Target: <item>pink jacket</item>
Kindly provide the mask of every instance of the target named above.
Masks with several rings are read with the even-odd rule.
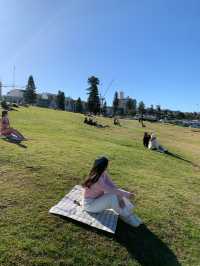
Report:
[[[2,131],[10,127],[9,119],[7,117],[3,117],[1,121],[1,129]]]
[[[101,196],[106,193],[115,194],[119,196],[129,198],[131,194],[131,193],[121,189],[117,188],[116,186],[108,176],[106,172],[104,172],[96,183],[95,183],[89,188],[86,187],[84,193],[84,198],[97,198]]]
[[[9,119],[7,117],[3,117],[1,121],[0,119],[1,124],[0,122],[1,125],[0,130],[0,135],[4,135],[6,130],[10,128],[10,126]]]

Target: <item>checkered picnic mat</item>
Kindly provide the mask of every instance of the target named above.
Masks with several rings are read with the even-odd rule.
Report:
[[[116,229],[117,224],[118,216],[113,210],[106,210],[100,213],[89,213],[83,210],[82,206],[81,205],[83,192],[83,188],[81,186],[77,185],[59,202],[59,203],[51,208],[49,212],[53,214],[57,214],[63,216],[65,216],[96,228],[109,232],[114,234]]]

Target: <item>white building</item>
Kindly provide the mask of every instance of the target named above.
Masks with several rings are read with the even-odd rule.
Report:
[[[75,112],[76,109],[75,100],[74,100],[70,97],[66,97],[65,100],[65,110],[68,111]]]
[[[38,94],[37,97],[37,105],[41,107],[53,108],[54,110],[57,107],[56,100],[57,95],[55,94],[43,92],[43,93]]]
[[[130,98],[129,97],[125,97],[124,94],[123,90],[122,92],[121,90],[119,93],[119,104],[118,108],[124,111],[122,112],[125,113],[126,113],[127,109],[127,103]]]
[[[14,103],[18,103],[18,104],[23,102],[23,100],[24,90],[18,89],[13,89],[9,91],[6,96],[6,100],[9,102]]]
[[[10,90],[7,94],[8,97],[23,98],[24,90],[18,89],[12,89],[14,90]]]

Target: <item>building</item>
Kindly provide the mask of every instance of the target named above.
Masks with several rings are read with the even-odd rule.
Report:
[[[7,102],[20,104],[21,102],[22,104],[23,100],[24,90],[19,89],[15,88],[17,89],[13,89],[8,92],[5,98]]]
[[[106,115],[111,117],[112,115],[113,117],[113,107],[109,106],[107,106],[106,109]]]
[[[56,94],[48,93],[40,93],[42,94],[38,94],[37,97],[37,106],[49,108],[55,109],[57,107],[56,100],[57,95]]]
[[[71,112],[77,112],[76,106],[77,100],[75,100],[70,97],[66,97],[65,100],[65,110]],[[81,101],[83,109],[82,111],[83,113],[87,112],[87,102],[83,101]]]
[[[118,109],[120,114],[126,114],[127,112],[127,102],[129,101],[130,97],[126,97],[125,98],[124,93],[125,92],[121,91],[119,93],[119,102]]]
[[[74,100],[70,97],[66,97],[65,100],[65,110],[71,112],[75,112],[76,110],[76,101]]]
[[[14,90],[10,90],[7,94],[7,97],[22,98],[23,98],[24,90],[18,89],[12,89]]]
[[[86,113],[87,111],[87,102],[86,101],[82,101],[83,111],[83,113]]]

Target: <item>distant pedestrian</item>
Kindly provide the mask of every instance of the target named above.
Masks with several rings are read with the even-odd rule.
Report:
[[[141,123],[142,127],[146,127],[144,123],[143,122],[144,120],[142,115],[141,118],[140,116],[138,122]]]

